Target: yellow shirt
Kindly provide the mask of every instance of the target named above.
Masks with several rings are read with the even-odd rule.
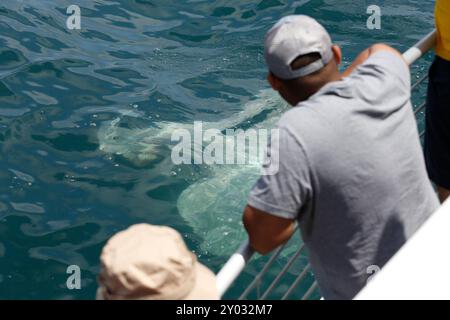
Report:
[[[438,30],[437,39],[436,54],[440,57],[446,60],[450,60],[450,0],[436,0],[435,14],[437,30]]]

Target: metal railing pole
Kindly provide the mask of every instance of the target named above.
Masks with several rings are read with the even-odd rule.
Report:
[[[435,28],[432,32],[431,32],[403,54],[403,56],[406,62],[410,65],[412,64],[416,61],[424,54],[433,48],[436,42],[436,35],[437,33]]]
[[[420,84],[426,80],[427,80],[428,76],[428,73],[426,73],[411,87],[411,91],[414,91]]]
[[[237,252],[233,254],[216,276],[216,282],[217,288],[221,298],[224,294],[239,275],[245,267],[248,260],[250,260],[254,253],[249,244],[247,239],[241,246]]]
[[[273,263],[279,256],[283,250],[287,243],[286,241],[286,243],[277,249],[275,253],[271,256],[268,262],[264,265],[263,269],[259,272],[255,278],[241,295],[238,299],[238,300],[242,300],[246,298],[253,288],[256,287],[261,280],[262,278],[267,272],[272,265]]]
[[[300,274],[295,280],[293,284],[291,285],[283,296],[281,300],[286,300],[297,287],[307,274],[310,268],[310,263],[308,263]]]
[[[416,115],[425,109],[426,105],[426,102],[424,102],[419,106],[418,106],[416,110],[414,112],[415,116]]]
[[[286,274],[293,264],[297,259],[299,257],[305,246],[302,244],[295,254],[291,257],[287,263],[272,282],[263,294],[260,299],[261,300],[265,300],[268,296],[273,290],[282,277]]]
[[[314,282],[308,290],[301,299],[302,300],[307,300],[318,286],[317,281],[314,281]]]

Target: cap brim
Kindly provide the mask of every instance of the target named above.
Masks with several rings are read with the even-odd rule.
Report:
[[[220,298],[217,288],[216,282],[216,278],[213,272],[203,265],[197,262],[195,267],[196,275],[196,279],[194,287],[192,290],[183,300],[219,300]]]

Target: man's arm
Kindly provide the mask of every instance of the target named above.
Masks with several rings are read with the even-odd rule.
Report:
[[[277,217],[257,209],[250,206],[247,206],[244,211],[243,222],[249,236],[250,245],[254,250],[263,255],[270,252],[290,239],[294,230],[294,220]]]
[[[382,51],[386,51],[391,52],[397,55],[404,61],[403,57],[400,52],[399,52],[395,49],[385,44],[375,44],[362,52],[348,68],[342,73],[342,77],[346,77],[350,75],[357,67],[363,63],[372,55],[377,52]],[[406,65],[406,60],[405,63]]]
[[[298,220],[302,207],[309,203],[312,192],[311,173],[306,154],[304,149],[298,140],[285,126],[291,126],[292,118],[287,112],[281,119],[278,126],[279,132],[278,139],[271,139],[265,164],[270,163],[271,169],[278,168],[275,172],[271,170],[261,176],[251,190],[248,200],[248,204],[244,211],[243,222],[248,234],[251,247],[261,254],[266,254],[287,241],[292,235],[294,228],[294,222]]]

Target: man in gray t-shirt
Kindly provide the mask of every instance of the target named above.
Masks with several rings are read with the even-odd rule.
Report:
[[[373,266],[382,267],[438,207],[438,201],[427,176],[415,120],[410,100],[410,75],[408,66],[397,51],[385,45],[375,45],[363,52],[346,72],[339,74],[337,67],[341,60],[340,48],[333,46],[326,30],[313,19],[305,16],[290,16],[283,19],[268,32],[265,45],[265,56],[270,71],[269,82],[294,108],[285,113],[279,122],[279,138],[270,148],[266,165],[276,166],[278,171],[261,177],[251,192],[243,219],[253,248],[264,255],[286,241],[292,236],[294,221],[298,221],[304,243],[308,249],[311,263],[324,299],[351,299],[364,287]]]

